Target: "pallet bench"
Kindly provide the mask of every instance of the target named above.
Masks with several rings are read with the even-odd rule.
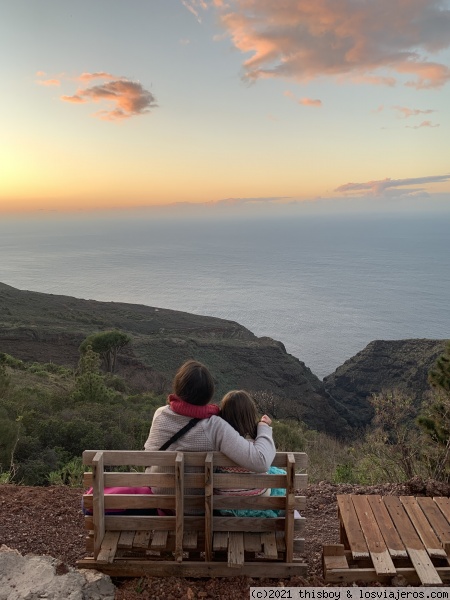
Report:
[[[84,505],[94,514],[85,517],[87,557],[77,561],[78,568],[93,568],[116,577],[141,575],[199,577],[247,575],[253,577],[279,577],[302,576],[306,575],[306,564],[293,555],[304,550],[304,519],[299,514],[305,507],[305,497],[298,493],[307,486],[307,456],[303,453],[277,453],[272,465],[285,470],[286,474],[218,473],[217,468],[237,465],[219,452],[190,452],[104,451],[88,450],[83,453],[83,464],[93,469],[84,476],[85,487],[93,487],[92,495],[83,495]],[[214,489],[284,488],[286,496],[232,496],[215,494]],[[144,495],[104,494],[104,487],[122,487],[145,486],[168,489],[171,493]],[[279,516],[270,518],[222,516],[220,511],[228,509],[274,510],[282,512]],[[156,508],[165,512],[165,516],[150,516],[143,514],[107,514],[114,509],[132,511]],[[143,472],[147,467],[156,467],[163,472]]]
[[[416,585],[431,586],[441,586],[450,581],[450,497],[429,497],[362,495],[337,495],[341,545],[323,545],[323,567],[325,581],[332,583],[357,581],[389,583],[396,577],[401,576],[409,583]]]

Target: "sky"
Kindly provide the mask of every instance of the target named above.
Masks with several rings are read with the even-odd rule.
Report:
[[[4,59],[0,83],[2,102],[0,121],[0,214],[163,208],[179,214],[186,210],[218,211],[317,210],[327,212],[334,208],[391,207],[406,211],[450,209],[450,0],[70,0],[0,0],[0,51]]]

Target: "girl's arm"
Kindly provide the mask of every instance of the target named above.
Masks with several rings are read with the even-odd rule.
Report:
[[[230,425],[225,421],[219,417],[214,416],[209,419],[210,423],[208,428],[207,435],[211,435],[214,449],[223,453],[240,466],[246,469],[257,472],[266,472],[272,463],[275,456],[276,451],[272,436],[272,428],[267,424],[260,422],[257,429],[257,436],[255,440],[248,441],[243,437]]]

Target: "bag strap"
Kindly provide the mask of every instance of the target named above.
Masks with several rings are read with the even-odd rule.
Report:
[[[176,433],[167,441],[159,448],[159,451],[165,450],[193,427],[202,419],[197,418],[193,418],[181,429]]]

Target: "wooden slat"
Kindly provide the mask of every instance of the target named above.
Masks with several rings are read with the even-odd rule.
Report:
[[[422,585],[427,586],[441,585],[442,582],[425,549],[408,516],[399,498],[392,496],[385,496],[384,502],[404,544],[407,552],[420,580]]]
[[[136,548],[142,549],[146,549],[150,546],[149,545],[151,539],[152,533],[151,531],[137,531],[134,538],[133,543],[133,547]]]
[[[284,553],[286,551],[286,547],[285,536],[284,532],[278,531],[276,532],[275,533],[277,550]],[[294,545],[294,541],[293,544],[293,551],[295,551]]]
[[[213,530],[213,457],[212,453],[208,453],[205,459],[205,473],[204,477],[205,493],[205,560],[209,562],[212,558]]]
[[[435,496],[434,501],[437,505],[445,517],[448,522],[450,523],[450,498],[448,497],[436,497]]]
[[[160,531],[155,531],[151,542],[151,549],[165,549],[167,545],[167,541],[169,532],[166,530],[162,530]]]
[[[176,513],[175,544],[175,551],[174,556],[177,561],[181,563],[183,556],[183,544],[184,522],[184,457],[182,452],[178,452],[175,461],[175,477]]]
[[[133,545],[133,541],[135,536],[135,532],[133,531],[121,531],[118,544],[118,548],[127,549],[131,549]]]
[[[106,531],[100,551],[97,558],[98,563],[109,563],[113,562],[117,548],[120,535],[120,532],[116,531]]]
[[[215,532],[213,538],[213,550],[216,551],[226,551],[228,548],[228,532],[223,531],[225,532]]]
[[[369,495],[367,498],[384,540],[392,558],[407,558],[408,556],[404,545],[396,529],[387,509],[382,500],[381,496],[377,495]]]
[[[286,495],[285,518],[285,532],[286,556],[286,562],[292,562],[293,558],[294,519],[295,501],[295,459],[292,453],[287,454],[286,477]],[[265,550],[265,555],[267,555]]]
[[[269,509],[276,510],[285,510],[286,499],[285,496],[253,496],[249,497],[241,496],[223,496],[216,494],[214,497],[214,509],[244,509],[265,510]],[[306,508],[306,497],[302,496],[295,496],[294,505],[295,510],[302,511]]]
[[[230,532],[229,536],[228,545],[228,567],[241,567],[244,562],[244,541],[242,532]]]
[[[440,541],[444,549],[450,544],[450,524],[449,522],[439,508],[436,502],[431,497],[418,497],[417,500],[420,506],[434,530]]]
[[[219,489],[240,488],[244,489],[275,488],[286,488],[286,475],[276,475],[245,473],[214,473],[214,487]],[[304,488],[307,482],[307,474],[294,474],[294,490]],[[195,487],[195,484],[189,485],[186,481],[186,487]]]
[[[245,551],[250,552],[261,552],[262,548],[261,535],[260,533],[248,532],[244,532],[244,547]]]
[[[145,451],[103,450],[104,458],[106,466],[140,466],[144,467],[157,466],[168,466],[173,465],[176,457],[176,451],[155,452]],[[203,452],[184,452],[185,460],[185,466],[203,466],[207,453]],[[233,466],[237,464],[220,452],[213,452],[213,460],[215,465],[224,466]],[[306,469],[308,464],[308,457],[306,453],[296,452],[293,453],[296,463],[296,469]],[[286,464],[286,452],[277,452],[272,463],[273,466],[285,468]],[[85,450],[83,453],[83,465],[91,465],[94,455],[100,450]]]
[[[175,509],[175,497],[168,495],[125,494],[108,494],[104,496],[104,505],[106,510],[143,509],[159,508],[166,509]],[[201,497],[186,496],[185,499],[185,506],[189,506],[192,508],[203,508],[203,501]],[[83,497],[83,504],[86,509],[92,509],[93,503],[93,496],[85,494]]]
[[[261,534],[261,539],[263,546],[264,556],[269,559],[278,559],[278,554],[276,541],[275,532],[266,532]]]
[[[198,540],[198,533],[193,531],[186,532],[185,530],[183,537],[183,549],[186,550],[190,550],[195,549],[197,548]]]
[[[98,558],[99,554],[105,534],[104,499],[104,461],[102,452],[98,452],[92,460],[93,496],[93,517],[94,539],[94,558]]]
[[[429,556],[437,558],[446,558],[446,553],[442,547],[427,518],[417,501],[414,497],[402,496],[400,499],[423,544],[429,555]]]
[[[339,516],[346,533],[352,555],[355,560],[369,558],[369,553],[365,539],[359,523],[353,503],[350,496],[346,495],[338,495],[337,500]]]
[[[219,517],[213,516],[213,531],[251,531],[255,532],[276,531],[285,530],[285,519],[282,517],[275,518],[229,517]],[[297,518],[293,520],[294,531],[301,533],[304,531],[305,518]]]
[[[328,581],[327,575],[329,570],[334,569],[348,569],[349,567],[344,551],[344,546],[341,544],[335,544],[331,545],[323,545],[323,568],[325,580]]]
[[[184,561],[180,564],[173,561],[126,560],[102,567],[102,572],[117,577],[137,577],[145,575],[153,577],[167,577],[165,576],[203,578],[226,577],[236,577],[236,575],[255,578],[278,578],[302,577],[306,575],[307,565],[301,562],[283,563],[276,561],[272,563],[266,561],[244,563],[239,570],[229,568],[227,562]],[[78,568],[97,568],[96,562],[88,559],[77,561]]]
[[[366,541],[370,556],[372,560],[377,575],[387,575],[396,576],[396,569],[374,516],[366,496],[351,495],[351,496],[362,531]]]

